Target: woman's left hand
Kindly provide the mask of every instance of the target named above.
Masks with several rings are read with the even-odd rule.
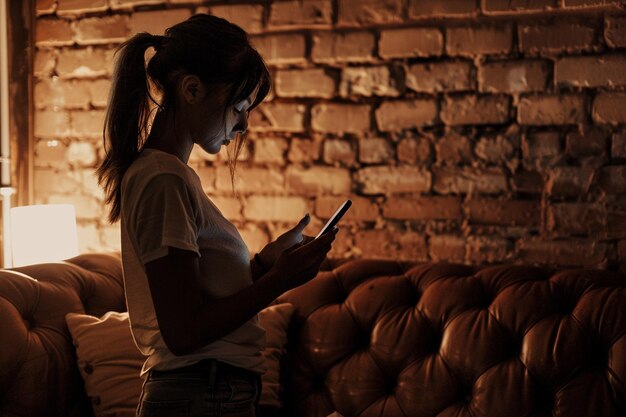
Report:
[[[266,269],[270,269],[274,264],[283,251],[297,244],[304,244],[314,239],[314,237],[305,235],[302,232],[310,222],[310,216],[308,214],[300,220],[297,225],[280,236],[275,241],[268,243],[259,253],[260,261]]]

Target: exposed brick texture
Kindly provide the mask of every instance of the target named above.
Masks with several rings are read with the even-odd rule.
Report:
[[[511,25],[506,24],[495,26],[483,26],[455,27],[447,29],[446,34],[446,52],[451,55],[464,55],[468,56],[494,54],[505,54],[511,51],[513,44],[513,29]]]
[[[397,29],[383,30],[380,35],[379,48],[379,53],[381,57],[386,59],[391,58],[414,57],[438,55],[442,53],[443,45],[443,35],[438,29],[432,28],[408,28],[404,29]]]
[[[596,35],[596,29],[591,22],[579,21],[567,21],[562,18],[551,23],[542,24],[524,25],[519,26],[519,45],[522,52],[534,53],[546,51],[577,51],[590,50],[595,45]]]
[[[233,2],[197,0],[39,0],[35,6],[33,87],[34,153],[34,203],[69,202],[77,207],[81,250],[119,250],[119,227],[107,225],[103,195],[93,172],[103,158],[102,130],[117,45],[138,31],[157,33],[197,12],[208,12],[228,19],[248,32],[253,45],[266,61],[274,82],[270,96],[250,114],[248,141],[238,162],[233,195],[226,151],[211,156],[195,146],[188,163],[199,175],[206,193],[240,231],[251,252],[257,252],[309,212],[313,219],[306,232],[313,235],[347,197],[354,203],[344,220],[330,256],[488,264],[510,262],[568,267],[577,266],[626,270],[626,17],[622,2],[594,0],[245,0]]]

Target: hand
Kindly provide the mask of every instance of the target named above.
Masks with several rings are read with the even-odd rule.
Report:
[[[276,261],[284,251],[298,244],[306,244],[315,238],[311,236],[303,235],[302,231],[310,222],[310,216],[308,214],[300,220],[297,225],[280,236],[274,241],[269,243],[260,251],[258,255],[263,266],[269,269],[274,265]]]
[[[282,290],[286,291],[306,283],[317,275],[322,262],[326,259],[327,254],[332,247],[333,242],[339,229],[335,227],[332,231],[324,234],[318,238],[309,240],[307,243],[293,245],[290,249],[283,251],[269,272],[279,280]]]

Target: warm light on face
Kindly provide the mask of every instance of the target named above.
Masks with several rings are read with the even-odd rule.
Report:
[[[19,266],[63,260],[79,255],[76,221],[74,206],[69,204],[52,204],[50,205],[40,205],[13,207],[11,211],[13,266]]]

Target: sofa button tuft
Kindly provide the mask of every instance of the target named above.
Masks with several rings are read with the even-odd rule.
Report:
[[[90,374],[94,373],[93,372],[93,366],[89,364],[86,364],[84,367],[84,369],[85,373]]]

